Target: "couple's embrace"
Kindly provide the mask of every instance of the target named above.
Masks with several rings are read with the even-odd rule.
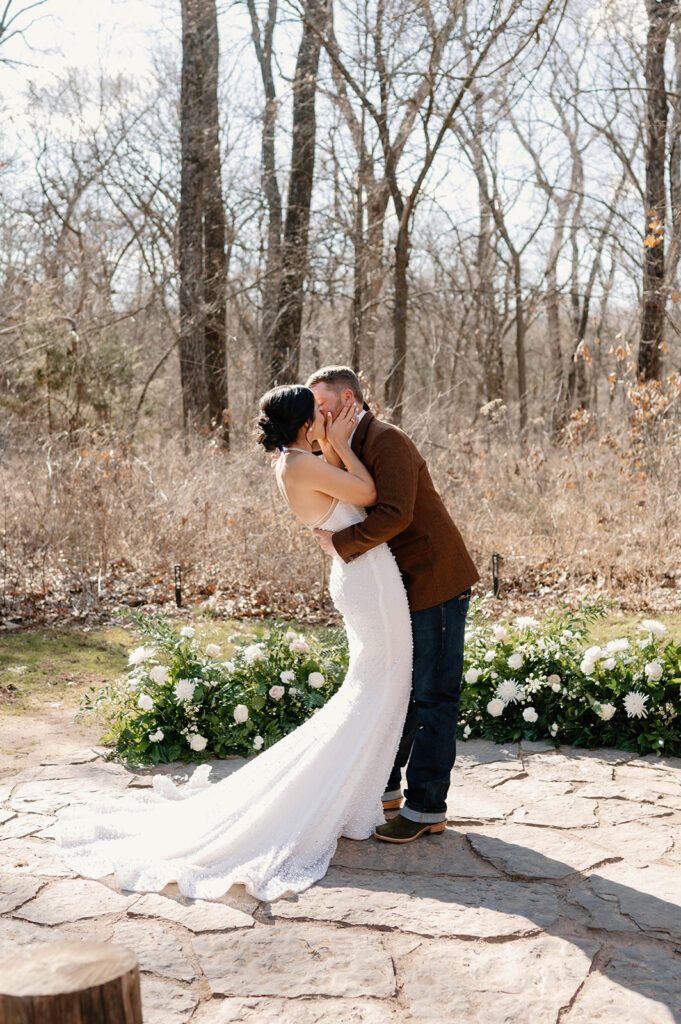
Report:
[[[281,386],[270,391],[261,399],[258,440],[269,451],[280,451],[274,469],[280,491],[295,515],[310,528],[331,559],[330,592],[347,630],[350,656],[347,676],[338,692],[305,723],[229,777],[211,786],[203,765],[181,789],[162,777],[155,779],[154,793],[124,798],[94,812],[77,808],[61,823],[59,841],[64,860],[90,878],[114,873],[123,888],[157,892],[173,881],[186,897],[218,898],[233,884],[242,884],[257,898],[270,900],[306,888],[325,874],[340,836],[404,843],[444,828],[450,773],[453,765],[465,622],[471,586],[479,576],[414,444],[400,429],[376,419],[365,407],[358,377],[347,367],[326,367],[313,374],[306,386]],[[400,775],[406,764],[407,786],[403,800]],[[385,808],[401,809],[385,823]]]

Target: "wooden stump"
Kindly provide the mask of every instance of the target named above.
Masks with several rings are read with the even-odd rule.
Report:
[[[122,947],[106,943],[56,941],[35,946],[26,946],[0,959],[0,1024],[142,1024],[139,972],[136,954]]]

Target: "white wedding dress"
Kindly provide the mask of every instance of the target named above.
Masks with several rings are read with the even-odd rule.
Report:
[[[239,882],[258,899],[270,900],[303,890],[325,875],[340,836],[366,840],[384,819],[381,796],[393,763],[406,712],[411,683],[412,639],[407,597],[397,565],[385,543],[346,564],[335,556],[330,575],[330,592],[348,633],[350,659],[347,676],[338,692],[306,722],[224,780],[211,785],[208,765],[199,766],[185,786],[177,787],[165,776],[155,776],[153,792],[126,795],[95,807],[74,806],[58,821],[57,838],[63,862],[84,876],[96,878],[113,873],[122,889],[155,893],[174,881],[186,897],[215,899]],[[341,501],[333,510],[323,527],[336,532],[364,518],[364,511]]]

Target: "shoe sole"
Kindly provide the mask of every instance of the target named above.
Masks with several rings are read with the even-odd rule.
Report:
[[[382,802],[383,810],[387,810],[400,809],[402,805],[402,798],[398,798]]]
[[[413,836],[403,839],[388,837],[375,832],[373,834],[377,840],[400,844],[410,843],[424,834],[438,834],[443,832],[446,826],[446,822],[436,822],[438,823],[427,824]]]

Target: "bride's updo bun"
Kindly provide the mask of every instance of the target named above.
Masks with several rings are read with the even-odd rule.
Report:
[[[315,417],[315,400],[312,390],[302,385],[282,385],[269,390],[260,400],[260,417],[257,422],[257,442],[268,451],[280,449],[293,443],[303,425]]]

